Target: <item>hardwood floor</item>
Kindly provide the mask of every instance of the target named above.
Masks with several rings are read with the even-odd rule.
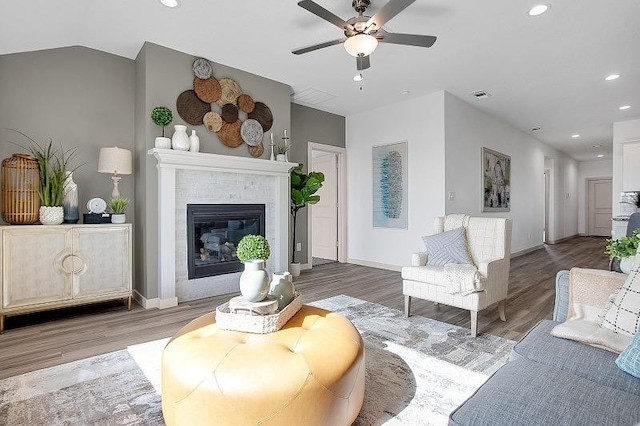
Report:
[[[123,349],[130,345],[171,336],[189,321],[214,309],[218,305],[228,300],[230,294],[181,304],[177,307],[163,310],[146,310],[136,304],[130,312],[120,303],[107,303],[6,318],[6,332],[0,336],[0,378],[7,377],[100,354]],[[541,319],[550,319],[553,311],[555,278],[556,272],[573,266],[607,269],[608,260],[604,254],[605,239],[597,237],[577,237],[512,259],[508,299],[506,307],[507,322],[500,322],[496,305],[478,314],[479,332],[492,334],[516,340]],[[341,294],[377,303],[399,310],[403,309],[402,283],[400,273],[355,265],[334,263],[317,266],[303,274],[294,282],[305,303]],[[469,328],[470,317],[468,311],[413,298],[411,315],[420,315]]]

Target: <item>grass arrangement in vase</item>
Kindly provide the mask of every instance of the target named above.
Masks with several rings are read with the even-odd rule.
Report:
[[[117,224],[125,223],[126,217],[125,213],[127,208],[129,204],[129,199],[122,197],[113,197],[109,203],[109,207],[112,211],[111,220],[112,223]]]

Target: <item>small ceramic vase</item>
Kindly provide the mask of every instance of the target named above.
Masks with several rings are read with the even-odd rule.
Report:
[[[41,206],[39,210],[39,219],[42,225],[57,225],[62,223],[64,219],[64,211],[62,206]]]
[[[629,274],[631,271],[635,258],[635,256],[631,256],[623,258],[620,260],[620,264],[619,266],[622,273]]]
[[[156,137],[155,140],[155,148],[166,149],[171,149],[171,139],[167,137]]]
[[[174,125],[175,131],[172,137],[172,149],[177,150],[188,151],[190,147],[189,137],[186,132],[186,125]]]
[[[120,224],[125,223],[126,219],[126,214],[112,214],[111,217],[111,223],[116,224]]]
[[[278,302],[278,310],[281,311],[295,298],[295,290],[291,275],[288,271],[274,273],[269,292],[268,294],[274,297]]]
[[[240,292],[245,299],[251,302],[260,302],[266,297],[270,286],[268,274],[264,269],[264,260],[247,260],[244,264],[245,268],[240,277]]]
[[[192,134],[189,136],[189,140],[190,144],[189,151],[194,152],[199,152],[200,144],[200,140],[196,133],[196,130],[192,130]]]

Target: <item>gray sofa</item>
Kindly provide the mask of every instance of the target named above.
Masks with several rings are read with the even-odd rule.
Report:
[[[556,278],[556,303],[554,311],[554,321],[542,321],[529,331],[513,349],[510,361],[495,373],[465,402],[450,415],[449,425],[489,426],[510,425],[634,425],[640,423],[640,380],[620,370],[614,362],[618,354],[570,340],[554,337],[549,333],[553,327],[566,319],[568,307],[568,271],[560,271]]]

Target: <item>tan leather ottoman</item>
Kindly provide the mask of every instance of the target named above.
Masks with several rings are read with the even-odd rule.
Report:
[[[355,327],[344,316],[304,304],[300,311],[280,330],[274,333],[258,334],[221,330],[216,326],[214,313],[197,318],[175,334],[164,350],[162,361],[162,409],[167,426],[220,425],[332,425],[350,425],[356,418],[363,404],[365,379],[364,348],[362,339]]]

